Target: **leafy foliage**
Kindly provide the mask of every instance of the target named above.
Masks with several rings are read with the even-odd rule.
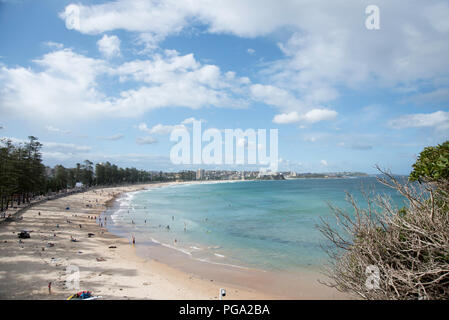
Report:
[[[449,141],[447,141],[435,147],[426,147],[420,154],[416,162],[413,166],[413,170],[409,177],[411,181],[430,182],[437,182],[443,180],[449,180]]]

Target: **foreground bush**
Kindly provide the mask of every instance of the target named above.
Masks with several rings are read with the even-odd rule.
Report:
[[[327,273],[331,281],[325,284],[344,292],[355,294],[364,299],[449,299],[449,225],[447,184],[441,175],[435,174],[435,170],[427,171],[421,166],[422,171],[438,177],[438,182],[427,179],[425,183],[403,183],[387,172],[381,171],[384,175],[380,182],[395,189],[407,199],[409,206],[402,208],[395,208],[390,199],[381,196],[371,199],[367,197],[368,209],[361,209],[352,196],[348,195],[348,199],[351,203],[355,213],[350,214],[337,208],[332,207],[338,222],[337,227],[324,219],[318,228],[338,249],[327,250],[331,260]],[[415,180],[419,180],[418,175],[414,175]],[[447,169],[440,166],[443,171]]]

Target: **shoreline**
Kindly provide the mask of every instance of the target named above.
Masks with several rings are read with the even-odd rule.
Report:
[[[169,182],[97,189],[46,201],[29,208],[22,213],[23,220],[10,222],[0,226],[0,299],[64,299],[78,291],[89,290],[105,299],[218,299],[219,288],[225,287],[227,291],[227,299],[243,300],[264,299],[293,299],[280,295],[266,293],[263,286],[253,288],[247,285],[261,277],[250,271],[256,277],[233,285],[207,275],[203,277],[180,270],[175,264],[168,265],[151,256],[142,257],[138,247],[131,245],[129,239],[119,237],[100,227],[94,218],[101,216],[120,194],[179,183]],[[79,290],[66,288],[66,269],[69,265],[79,267]],[[337,292],[335,297],[318,293],[310,295],[304,293],[296,298],[315,299],[343,299]],[[24,239],[20,244],[16,233],[23,229],[31,230],[31,239]],[[77,238],[78,242],[70,242],[71,237]],[[51,281],[51,295],[47,288]],[[88,233],[94,233],[94,237],[88,237]],[[275,279],[265,279],[269,282]]]
[[[157,261],[183,272],[205,280],[212,279],[218,280],[225,288],[236,287],[253,290],[267,294],[273,299],[349,299],[353,298],[321,284],[317,280],[324,280],[319,267],[307,267],[278,271],[260,269],[256,267],[217,262],[194,258],[183,250],[163,243],[151,236],[151,242],[145,241],[143,245],[140,240],[136,246],[136,254],[145,259]],[[153,188],[168,187],[175,185],[192,185],[196,184],[249,182],[249,180],[224,180],[222,181],[199,181],[176,183],[165,183]],[[125,239],[131,239],[134,232],[119,224],[112,224],[112,228],[109,232]],[[109,202],[109,209],[102,214],[110,217],[118,207],[118,201],[121,196],[126,196],[125,192]],[[111,229],[111,223],[107,226]],[[284,273],[279,276],[279,272]]]
[[[0,299],[64,299],[78,291],[89,290],[105,299],[218,299],[218,293],[221,286],[220,282],[207,281],[182,272],[156,261],[143,259],[136,254],[136,248],[130,245],[128,240],[114,235],[99,227],[94,218],[106,210],[106,202],[113,200],[114,196],[126,192],[133,192],[156,184],[143,185],[98,189],[47,201],[27,209],[22,214],[23,219],[0,226]],[[273,299],[277,298],[257,292],[236,287],[228,289],[228,296],[234,299]],[[79,268],[79,289],[70,289],[66,287],[67,276],[66,271],[67,266],[75,266]],[[19,241],[16,234],[23,229],[31,231],[31,238]],[[77,238],[78,242],[71,242],[71,237]],[[47,288],[51,281],[51,294]],[[94,237],[88,237],[88,233],[94,233]]]

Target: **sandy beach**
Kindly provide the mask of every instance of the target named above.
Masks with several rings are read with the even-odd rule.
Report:
[[[245,282],[256,284],[260,281],[260,286],[230,284],[206,275],[202,277],[181,270],[153,259],[144,258],[137,254],[138,244],[134,247],[130,240],[113,235],[97,224],[95,218],[105,211],[109,202],[122,193],[163,186],[163,184],[140,185],[91,190],[38,204],[21,213],[22,220],[0,224],[0,299],[65,299],[77,291],[88,290],[105,299],[218,299],[219,288],[226,288],[227,294],[226,299],[278,299],[293,298],[316,299],[337,299],[345,297],[313,281],[309,281],[301,288],[297,288],[298,294],[294,297],[268,293],[263,289],[271,279],[264,279],[265,283],[256,279],[251,279]],[[79,269],[79,290],[70,289],[66,287],[68,265]],[[17,234],[22,230],[31,231],[31,238],[19,241]],[[51,293],[48,287],[51,281]],[[73,243],[72,238],[78,240]]]

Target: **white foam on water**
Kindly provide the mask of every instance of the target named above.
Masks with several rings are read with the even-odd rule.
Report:
[[[197,258],[196,260],[200,261],[201,262],[208,263],[212,264],[226,266],[241,269],[250,270],[250,268],[245,267],[237,265],[224,263],[214,262],[209,260],[205,258]]]
[[[151,241],[157,244],[159,244],[165,247],[176,250],[190,256],[193,254],[191,252],[183,248],[178,247],[161,242],[153,238],[151,238]]]

